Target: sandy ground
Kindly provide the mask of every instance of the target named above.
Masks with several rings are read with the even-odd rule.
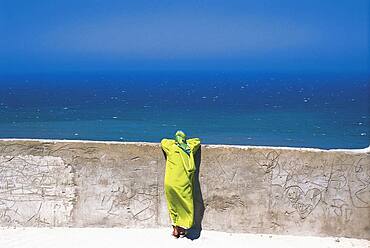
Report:
[[[124,247],[174,247],[178,248],[185,247],[220,247],[233,248],[237,247],[280,248],[291,248],[304,247],[317,248],[321,247],[325,248],[338,247],[356,247],[370,248],[370,240],[327,237],[293,236],[282,235],[254,234],[234,234],[202,230],[200,238],[193,240],[185,238],[176,239],[171,236],[169,229],[133,229],[111,228],[24,228],[9,229],[0,228],[0,247],[3,248],[60,248],[82,248],[87,247],[92,248],[103,247],[107,248]]]

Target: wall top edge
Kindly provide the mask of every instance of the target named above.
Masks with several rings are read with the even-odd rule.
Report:
[[[265,149],[286,150],[301,151],[322,152],[335,152],[358,153],[370,153],[370,146],[366,148],[358,149],[326,149],[316,148],[294,147],[267,146],[236,145],[211,144],[202,144],[202,147],[207,148],[226,148],[226,149],[230,148],[245,149],[245,150],[252,149]],[[87,140],[81,140],[59,139],[35,139],[13,138],[4,138],[0,140],[0,142],[21,142],[25,141],[32,142],[70,143],[87,143],[110,144],[118,144],[125,145],[123,144],[136,145],[155,146],[159,146],[159,143],[149,142],[136,142],[114,141],[109,141]]]

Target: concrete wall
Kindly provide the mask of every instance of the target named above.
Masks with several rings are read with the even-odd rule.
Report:
[[[196,159],[199,170],[196,175],[195,192],[196,226],[205,229],[241,232],[353,237],[370,239],[370,156],[369,149],[357,151],[329,151],[310,149],[222,146],[203,145]],[[164,156],[158,144],[141,143],[60,141],[44,140],[0,140],[0,226],[29,226],[46,227],[53,226],[88,227],[145,227],[168,226],[169,222],[163,190],[163,179],[165,167]]]

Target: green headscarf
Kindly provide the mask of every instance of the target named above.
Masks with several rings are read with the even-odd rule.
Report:
[[[189,155],[190,155],[190,151],[191,151],[189,146],[186,141],[186,136],[184,132],[180,130],[178,130],[175,135],[175,139],[176,143],[183,151]]]

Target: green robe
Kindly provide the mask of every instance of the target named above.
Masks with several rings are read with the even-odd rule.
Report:
[[[180,148],[175,142],[175,140],[167,139],[162,139],[161,144],[162,148],[165,152],[167,157],[164,184],[165,194],[169,213],[172,221],[172,225],[179,226],[186,228],[190,228],[193,224],[194,215],[193,194],[193,184],[195,168],[194,155],[200,145],[200,138],[187,139],[187,142],[190,147],[190,153],[189,155]]]

